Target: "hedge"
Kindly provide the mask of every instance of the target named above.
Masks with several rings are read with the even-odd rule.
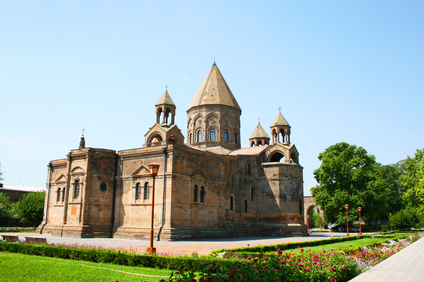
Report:
[[[187,270],[197,271],[203,269],[205,264],[220,271],[225,271],[239,261],[233,259],[227,260],[210,257],[169,256],[149,255],[143,255],[118,251],[107,249],[109,250],[70,247],[34,244],[0,242],[0,251],[4,251],[32,255],[43,256],[67,259],[71,259],[95,262],[110,263],[131,266],[140,266],[154,268],[162,268],[189,271]]]

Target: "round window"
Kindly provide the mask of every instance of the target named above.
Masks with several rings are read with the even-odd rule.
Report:
[[[106,184],[104,183],[103,182],[100,186],[100,190],[103,192],[105,192],[107,188]]]

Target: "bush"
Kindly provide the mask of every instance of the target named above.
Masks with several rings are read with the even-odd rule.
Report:
[[[392,225],[398,228],[407,229],[414,228],[418,229],[424,226],[424,215],[423,208],[409,207],[406,208],[402,210],[401,210],[392,216],[388,217]]]

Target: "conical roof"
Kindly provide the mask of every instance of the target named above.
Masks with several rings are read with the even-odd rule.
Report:
[[[165,104],[170,105],[174,105],[175,107],[175,105],[170,96],[167,90],[164,93],[155,105],[156,106]]]
[[[249,139],[256,138],[268,138],[269,140],[269,137],[266,132],[260,124],[259,122],[258,124],[254,131],[250,137]]]
[[[216,64],[214,63],[211,68],[188,108],[188,110],[194,107],[206,105],[223,105],[235,108],[241,111],[241,110],[236,100],[226,82],[219,70]]]
[[[281,113],[280,111],[276,118],[273,122],[271,126],[271,127],[276,126],[287,126],[291,127],[290,126],[286,120]]]

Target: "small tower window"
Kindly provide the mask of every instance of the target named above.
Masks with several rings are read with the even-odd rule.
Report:
[[[194,195],[194,202],[197,202],[198,200],[198,187],[199,186],[195,185],[194,190],[193,194],[194,193],[193,197]]]
[[[202,142],[202,130],[198,130],[197,135],[197,140],[198,144],[200,142]]]
[[[144,200],[148,200],[149,199],[149,195],[150,189],[149,184],[147,181],[144,185]]]
[[[203,203],[204,203],[205,199],[205,189],[202,185],[200,192],[200,202]]]
[[[61,194],[61,188],[58,188],[57,193],[57,197],[56,201],[59,202],[60,202]]]
[[[141,190],[140,183],[137,183],[135,189],[135,200],[140,200],[141,192]]]
[[[249,212],[248,211],[248,202],[249,201],[245,200],[245,213]]]
[[[62,193],[62,202],[64,202],[65,198],[65,193],[66,189],[64,186]]]
[[[230,211],[233,211],[234,209],[234,200],[233,196],[230,196]]]
[[[211,129],[210,132],[210,141],[215,141],[215,129]]]
[[[254,189],[252,186],[251,191],[251,201],[254,201]]]
[[[228,142],[228,130],[224,130],[224,142]]]
[[[234,134],[234,141],[237,145],[238,143],[238,136],[236,131]]]
[[[80,189],[80,183],[78,179],[76,179],[74,183],[74,199],[75,199],[79,197]]]

